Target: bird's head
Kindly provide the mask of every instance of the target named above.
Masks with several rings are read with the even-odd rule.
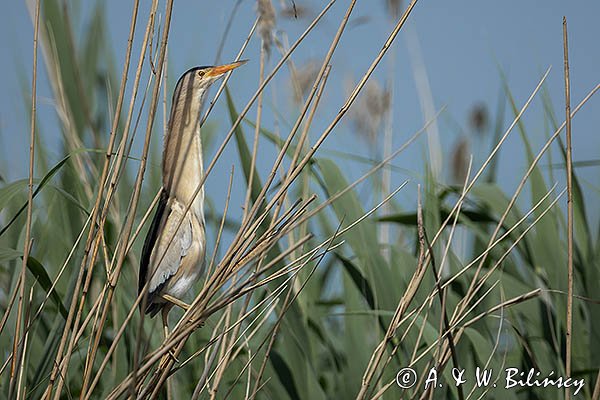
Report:
[[[248,61],[246,60],[236,62],[217,66],[203,66],[191,68],[182,75],[177,83],[174,95],[188,94],[192,93],[195,95],[201,96],[210,86],[210,85],[230,71],[246,63]]]

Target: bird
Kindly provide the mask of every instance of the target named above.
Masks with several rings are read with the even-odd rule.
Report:
[[[195,193],[202,181],[204,175],[200,129],[201,111],[209,89],[212,84],[227,73],[244,64],[248,60],[244,60],[224,65],[194,67],[185,72],[179,79],[174,90],[169,120],[164,140],[162,167],[162,185],[158,205],[143,245],[139,270],[138,295],[147,290],[147,298],[143,313],[154,317],[158,312],[162,312],[163,326],[166,336],[168,332],[168,314],[173,306],[178,306],[186,310],[190,307],[180,299],[203,274],[205,267],[206,240],[205,236],[204,199],[204,187]]]

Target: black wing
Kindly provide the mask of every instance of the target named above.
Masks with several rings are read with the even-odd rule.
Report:
[[[143,246],[140,263],[138,289],[138,296],[146,284],[148,278],[149,265],[152,252],[157,240],[162,219],[167,207],[168,194],[167,194],[166,190],[162,189],[157,209]],[[152,299],[150,294],[147,300],[147,305],[145,313],[151,312]]]

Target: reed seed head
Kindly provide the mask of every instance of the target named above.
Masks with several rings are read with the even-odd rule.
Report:
[[[258,28],[262,41],[265,51],[269,54],[272,45],[276,20],[275,15],[275,11],[273,6],[271,0],[257,0]]]

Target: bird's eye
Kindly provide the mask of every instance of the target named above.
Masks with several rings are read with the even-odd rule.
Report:
[[[197,74],[199,77],[203,77],[205,75],[205,71],[201,70],[200,71],[199,70]]]

